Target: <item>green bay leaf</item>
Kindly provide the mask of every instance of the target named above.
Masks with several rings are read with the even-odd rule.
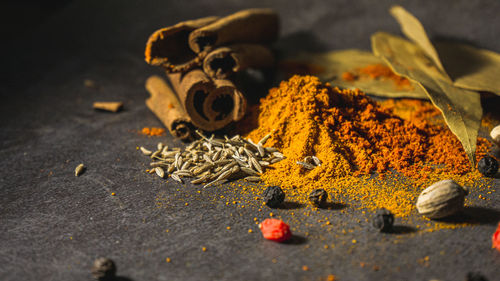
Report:
[[[472,164],[475,165],[475,154],[478,131],[481,123],[482,110],[479,92],[458,88],[451,84],[446,75],[426,54],[424,50],[417,45],[401,37],[382,32],[378,32],[372,36],[372,47],[374,54],[380,57],[392,68],[395,73],[418,82],[428,95],[432,103],[441,111],[446,122],[451,131],[455,134],[462,144],[467,155]]]
[[[377,57],[370,52],[353,49],[333,51],[323,53],[304,53],[286,60],[285,64],[302,64],[301,69],[305,70],[303,74],[309,74],[316,75],[322,82],[329,82],[334,86],[338,86],[342,88],[358,88],[370,95],[391,98],[412,98],[427,99],[427,95],[421,87],[415,84],[410,81],[411,85],[404,87],[399,87],[390,79],[359,78],[351,81],[342,79],[342,74],[346,72],[354,72],[358,69],[365,67],[369,65],[386,64],[383,60]]]

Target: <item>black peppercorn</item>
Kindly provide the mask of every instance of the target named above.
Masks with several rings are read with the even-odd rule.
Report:
[[[485,176],[490,177],[494,176],[498,171],[499,167],[498,161],[495,158],[488,156],[483,157],[478,163],[478,168],[479,172]]]
[[[372,225],[381,232],[387,232],[391,230],[394,222],[394,217],[392,213],[388,210],[384,208],[377,210],[372,222]]]
[[[488,279],[484,277],[481,273],[477,272],[471,272],[467,273],[466,281],[488,281]]]
[[[111,280],[115,277],[116,271],[116,266],[114,262],[110,259],[108,258],[102,258],[102,257],[95,260],[91,270],[92,276],[97,280],[102,281],[106,281]]]
[[[264,192],[263,196],[265,204],[270,207],[273,208],[279,207],[284,200],[285,198],[285,194],[279,186],[269,186]]]
[[[327,200],[328,196],[327,192],[323,189],[315,189],[310,193],[308,198],[312,205],[316,206],[317,207],[323,207],[325,204]]]

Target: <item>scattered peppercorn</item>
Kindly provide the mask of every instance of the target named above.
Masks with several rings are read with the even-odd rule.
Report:
[[[269,186],[264,192],[263,197],[265,204],[270,207],[273,208],[279,207],[281,205],[285,198],[285,194],[282,189],[278,186]]]
[[[115,264],[111,259],[102,257],[95,260],[91,270],[92,276],[97,280],[102,281],[106,281],[111,280],[115,277],[117,268]]]
[[[488,279],[481,274],[482,273],[476,272],[469,272],[466,277],[466,281],[488,281]]]
[[[314,189],[309,195],[309,200],[311,203],[313,205],[317,207],[321,207],[325,206],[328,196],[327,192],[323,189],[319,188],[321,189]]]
[[[496,250],[500,251],[500,222],[495,232],[492,237],[492,247],[498,249]]]
[[[382,209],[377,210],[372,222],[373,227],[377,229],[381,232],[387,232],[391,230],[394,222],[394,217],[392,213],[388,210],[384,208],[380,208]]]
[[[498,171],[499,167],[498,161],[495,158],[488,156],[483,157],[478,163],[478,169],[480,173],[487,177],[491,177],[495,175]]]
[[[286,241],[291,238],[292,234],[290,230],[288,225],[281,220],[277,219],[269,218],[271,219],[266,219],[261,223],[259,224],[259,228],[260,228],[264,238],[270,240],[278,242],[282,242]]]

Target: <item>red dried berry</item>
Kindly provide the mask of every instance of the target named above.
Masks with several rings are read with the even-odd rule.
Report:
[[[290,230],[288,225],[282,221],[278,219],[274,219],[266,219],[261,223],[259,224],[259,228],[260,228],[264,238],[270,240],[278,242],[282,242],[286,241],[291,238],[292,234]]]
[[[495,232],[492,237],[492,247],[498,249],[496,250],[500,251],[500,222]]]

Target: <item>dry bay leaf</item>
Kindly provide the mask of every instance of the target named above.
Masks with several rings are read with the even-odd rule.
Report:
[[[378,32],[372,36],[372,46],[374,54],[380,57],[392,68],[395,73],[418,82],[427,93],[431,101],[436,107],[440,109],[447,124],[451,131],[455,134],[462,144],[467,155],[472,164],[475,165],[475,155],[477,136],[481,121],[482,114],[482,110],[479,93],[453,86],[447,78],[447,75],[426,55],[425,51],[416,44],[397,36],[382,32]]]
[[[369,52],[352,49],[327,52],[325,53],[304,53],[289,59],[285,63],[289,63],[303,64],[301,68],[305,73],[300,74],[309,74],[316,75],[322,82],[329,82],[334,86],[338,86],[342,88],[358,88],[367,93],[372,95],[390,98],[413,98],[426,99],[427,95],[421,87],[415,84],[411,84],[405,87],[398,87],[392,80],[386,79],[361,78],[350,81],[342,79],[342,74],[346,72],[352,72],[369,65],[375,65],[379,64],[386,65],[384,61]]]
[[[452,79],[455,86],[471,90],[490,92],[500,96],[500,54],[490,51],[482,49],[478,49],[467,45],[454,43],[442,42],[435,45],[442,59],[444,66]]]
[[[500,95],[500,62],[500,54],[490,51],[476,48],[462,44],[446,43],[438,43],[434,46],[429,39],[423,26],[417,18],[400,6],[392,6],[390,12],[400,24],[402,32],[411,40],[420,46],[427,56],[432,59],[435,64],[443,73],[446,79],[452,80],[455,86],[470,90],[491,92]]]
[[[396,6],[391,7],[390,12],[400,25],[403,33],[406,36],[411,40],[420,46],[421,48],[426,54],[443,73],[448,80],[449,78],[439,57],[438,53],[432,44],[427,35],[423,26],[417,18],[400,6],[396,5]]]

